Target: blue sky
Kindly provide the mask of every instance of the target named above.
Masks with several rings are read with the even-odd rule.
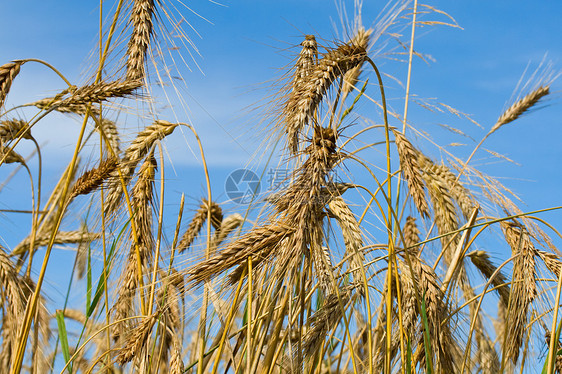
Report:
[[[212,170],[212,182],[219,198],[224,198],[223,183],[229,172],[262,159],[254,157],[260,143],[268,134],[256,113],[248,109],[262,103],[265,96],[271,93],[267,82],[278,79],[295,54],[304,34],[315,34],[319,40],[345,39],[344,24],[349,28],[353,13],[353,1],[344,2],[348,14],[342,18],[337,14],[342,4],[329,1],[223,1],[221,6],[209,1],[190,2],[191,10],[184,9],[178,1],[166,2],[177,7],[187,21],[182,25],[198,50],[188,49],[196,58],[186,60],[189,66],[178,64],[183,83],[177,85],[186,105],[173,115],[165,109],[162,115],[193,123],[200,135]],[[442,102],[470,115],[487,130],[479,129],[468,121],[411,106],[409,120],[412,125],[433,135],[444,144],[453,141],[468,144],[451,150],[465,158],[509,103],[516,85],[526,68],[532,72],[544,58],[553,62],[555,72],[560,71],[562,48],[559,38],[562,33],[562,1],[472,1],[432,1],[431,5],[450,14],[462,29],[443,26],[425,26],[417,30],[416,51],[430,56],[430,63],[414,60],[411,90],[416,97]],[[77,85],[88,80],[97,40],[99,3],[94,1],[22,1],[1,3],[0,10],[5,16],[5,30],[0,56],[3,62],[28,57],[44,59],[55,66]],[[486,142],[484,147],[505,155],[521,165],[495,161],[485,152],[478,153],[473,162],[492,175],[499,177],[528,204],[526,211],[562,204],[559,195],[562,172],[557,165],[562,156],[559,140],[562,135],[559,79],[552,86],[552,93],[538,110],[505,127]],[[190,134],[177,132],[166,143],[174,169],[168,169],[167,176],[178,182],[177,193],[184,189],[195,202],[205,189],[198,156],[189,149],[196,149]],[[40,143],[45,145],[45,164],[55,172],[72,153],[79,125],[79,119],[56,115],[33,130]],[[26,64],[13,85],[7,107],[53,95],[65,86],[58,77],[37,64]],[[373,27],[385,3],[381,1],[364,1],[362,17],[365,27]],[[375,60],[383,73],[395,76],[405,82],[405,64],[375,56]],[[387,78],[389,101],[397,111],[402,111],[404,90],[394,81]],[[461,129],[474,139],[453,138],[437,124],[446,124]],[[143,126],[133,114],[121,119],[129,126]],[[182,175],[184,168],[197,177],[188,184]],[[428,16],[421,20],[449,21],[443,16]],[[105,1],[105,15],[115,3]],[[560,223],[560,213],[547,214]],[[47,178],[45,183],[54,183],[56,177]],[[11,186],[16,193],[25,190]],[[410,29],[404,29],[405,41]]]
[[[290,63],[304,34],[314,34],[326,40],[345,37],[338,10],[342,6],[330,1],[247,1],[223,1],[221,5],[207,1],[190,2],[191,11],[181,7],[181,2],[171,1],[195,30],[184,27],[199,52],[193,61],[187,59],[190,69],[180,64],[179,72],[186,83],[179,89],[187,105],[185,110],[176,111],[178,119],[192,122],[201,135],[209,163],[217,168],[218,191],[228,171],[256,161],[252,156],[266,133],[248,108],[262,101],[269,92],[264,83],[280,77],[280,69]],[[562,33],[562,3],[558,1],[434,1],[430,4],[450,14],[463,29],[442,26],[421,28],[417,30],[416,50],[431,56],[432,62],[414,61],[411,93],[420,98],[434,98],[470,115],[486,128],[490,127],[508,104],[517,83],[526,67],[532,72],[544,58],[554,63],[554,71],[560,71],[562,48],[559,38]],[[22,0],[15,2],[2,2],[0,10],[5,17],[5,31],[0,54],[2,62],[29,57],[44,59],[58,68],[73,82],[79,84],[89,77],[84,75],[92,64],[98,29],[98,1],[44,1]],[[505,177],[506,184],[520,193],[531,209],[560,204],[559,189],[562,172],[557,165],[562,156],[559,140],[562,136],[560,94],[560,80],[552,85],[552,93],[541,109],[511,124],[490,138],[484,147],[508,156],[522,166],[493,162],[482,152],[474,160],[492,175]],[[22,70],[12,88],[7,107],[57,93],[65,85],[52,73],[37,65],[27,64]],[[47,164],[54,167],[72,152],[78,126],[76,118],[56,117],[35,131],[40,142],[45,142]],[[477,140],[486,133],[466,121],[412,108],[409,119],[412,125],[437,136],[443,133],[437,124],[444,123],[461,129]],[[187,148],[195,146],[188,134],[170,137],[168,148],[175,167],[199,167],[199,160]],[[363,22],[366,27],[373,26],[384,4],[380,1],[365,1],[363,5]],[[382,72],[396,76],[405,82],[405,66],[388,59],[376,59]],[[401,111],[403,92],[394,81],[387,80],[392,103]],[[466,156],[474,143],[468,139],[465,147],[456,147],[455,153]],[[345,2],[348,13],[345,24],[349,25],[353,11],[353,2]],[[106,15],[114,2],[104,2]],[[447,20],[443,17],[432,17],[426,19]],[[202,192],[202,181],[196,193]]]

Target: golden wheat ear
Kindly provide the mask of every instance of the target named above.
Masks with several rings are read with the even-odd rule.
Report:
[[[156,11],[154,0],[134,0],[130,17],[130,21],[133,26],[133,30],[130,37],[127,50],[127,67],[126,76],[127,80],[138,80],[145,77],[145,61],[153,32],[153,18]]]
[[[24,139],[32,140],[31,132],[29,128],[29,125],[26,121],[17,119],[12,119],[10,120],[4,120],[0,122],[0,140],[4,143],[14,140],[20,137]]]
[[[399,157],[402,174],[407,181],[409,193],[413,200],[419,212],[425,217],[429,217],[429,207],[426,198],[425,189],[418,160],[420,154],[407,139],[404,135],[396,130],[392,130],[394,135]]]
[[[211,216],[211,224],[216,230],[220,229],[223,218],[222,210],[218,204],[214,202],[209,203],[207,199],[203,198],[199,208],[194,216],[182,238],[176,248],[180,253],[189,248],[201,230],[206,220],[207,220],[209,211]]]
[[[13,81],[18,74],[23,61],[13,61],[0,66],[0,110],[3,106],[7,95],[8,94]]]
[[[113,158],[109,158],[100,162],[99,166],[87,171],[81,176],[77,180],[71,193],[71,198],[72,198],[78,195],[87,195],[101,186],[103,182],[107,179],[117,166],[117,159]]]
[[[511,248],[513,256],[515,257],[513,261],[512,284],[507,314],[505,335],[504,340],[505,354],[515,365],[519,357],[526,334],[526,329],[529,321],[532,304],[538,294],[536,278],[536,250],[525,227],[517,222],[502,221],[501,224],[506,241]]]
[[[346,72],[362,63],[367,55],[365,49],[360,46],[349,43],[340,46],[325,53],[315,66],[306,76],[302,77],[302,81],[291,91],[284,107],[281,119],[287,135],[287,146],[292,154],[297,154],[299,147],[299,137],[301,132],[307,124],[312,124],[314,115],[320,103],[333,82],[339,77],[343,76]]]
[[[490,131],[490,134],[496,131],[503,126],[509,123],[514,121],[538,103],[540,99],[549,94],[550,93],[550,89],[549,85],[545,86],[541,86],[531,92],[510,106],[498,119],[495,124]]]

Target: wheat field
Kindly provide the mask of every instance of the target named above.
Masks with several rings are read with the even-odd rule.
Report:
[[[226,173],[208,161],[219,144],[238,140],[212,134],[190,118],[181,70],[185,60],[193,68],[196,45],[190,37],[190,17],[205,17],[182,9],[183,3],[170,0],[120,0],[102,3],[88,17],[99,17],[97,43],[79,80],[70,80],[63,70],[37,57],[0,62],[0,164],[3,188],[25,198],[5,199],[2,219],[15,221],[19,230],[5,229],[0,250],[0,372],[5,373],[519,373],[562,373],[560,296],[562,289],[561,233],[547,218],[560,211],[558,196],[548,196],[549,205],[532,210],[502,181],[523,175],[486,175],[487,164],[512,161],[487,146],[553,99],[559,72],[547,59],[527,71],[509,102],[491,123],[481,123],[447,103],[447,98],[425,99],[410,89],[418,65],[413,62],[432,60],[416,48],[419,33],[432,28],[461,29],[453,16],[434,7],[409,0],[389,1],[376,19],[366,19],[357,0],[340,9],[341,29],[338,36],[300,33],[279,48],[287,59],[257,91],[262,96],[247,114],[251,124],[243,131],[259,143],[236,172]],[[11,97],[29,69],[38,69],[58,82],[42,97]],[[33,137],[53,121],[65,121],[73,129],[66,134],[51,131],[52,138],[73,138],[64,158],[53,159],[47,144]],[[445,114],[458,125],[423,126],[417,124]],[[195,159],[189,173],[182,172],[180,157]],[[555,158],[541,162],[556,169]]]

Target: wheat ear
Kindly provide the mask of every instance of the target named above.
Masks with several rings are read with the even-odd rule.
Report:
[[[354,88],[358,81],[361,71],[363,63],[360,64],[352,68],[345,73],[344,78],[344,83],[342,89],[342,94],[344,98],[350,93],[352,92]],[[373,30],[371,29],[366,30],[361,26],[353,37],[350,42],[352,44],[360,47],[367,51],[370,39]]]
[[[24,139],[32,139],[31,132],[30,132],[28,123],[25,121],[17,119],[13,119],[9,120],[4,120],[0,122],[0,140],[4,143],[11,141],[20,137]]]
[[[426,198],[425,191],[419,164],[418,165],[419,153],[408,140],[404,135],[396,130],[392,130],[394,135],[399,157],[402,173],[408,184],[409,193],[412,197],[416,207],[422,216],[429,217],[429,209]]]
[[[86,242],[90,242],[99,239],[101,235],[98,233],[92,233],[80,231],[71,231],[67,232],[57,232],[55,237],[54,244],[68,244]],[[40,231],[35,239],[34,243],[35,247],[48,246],[50,241],[52,233],[48,232]],[[28,236],[14,248],[11,254],[13,256],[22,254],[30,250],[30,239]]]
[[[537,104],[540,99],[545,96],[549,94],[549,85],[541,86],[534,90],[518,101],[509,107],[498,119],[495,125],[493,126],[488,135],[490,135],[501,127],[515,120],[532,107]]]
[[[0,109],[3,107],[6,97],[9,92],[12,83],[15,78],[18,74],[23,61],[13,61],[0,66]]]
[[[309,321],[310,327],[305,336],[304,335],[303,350],[304,356],[311,359],[316,351],[317,352],[320,346],[324,341],[328,332],[337,325],[342,318],[346,308],[355,294],[353,293],[354,287],[348,286],[339,292],[339,299],[337,294],[333,293],[328,295],[324,301],[322,306],[310,317]]]
[[[126,76],[128,80],[137,80],[145,77],[145,62],[146,54],[148,50],[153,32],[153,18],[155,11],[155,4],[153,0],[134,0],[130,17],[130,21],[134,27],[128,44],[127,55],[127,69]]]
[[[81,176],[77,180],[71,193],[71,198],[75,197],[75,196],[84,194],[85,195],[90,193],[100,187],[103,182],[107,179],[117,166],[117,160],[113,157],[101,161],[98,167],[87,171]]]
[[[350,268],[353,269],[354,282],[362,282],[360,270],[364,263],[364,256],[361,250],[363,243],[360,226],[352,211],[341,196],[336,196],[330,201],[328,205],[331,212],[337,220],[342,232],[346,249],[346,257],[350,257]]]
[[[481,250],[476,250],[467,254],[471,261],[488,281],[494,273],[495,273],[497,269],[491,262],[487,253]],[[505,277],[501,272],[498,272],[492,280],[492,284],[500,296],[501,300],[504,304],[506,308],[508,306],[510,290],[507,279]]]
[[[0,145],[0,160],[2,164],[21,163],[19,164],[25,165],[25,161],[23,157],[12,149],[8,147],[5,147]]]
[[[188,277],[186,281],[196,283],[202,282],[234,266],[239,265],[247,260],[249,256],[263,257],[265,252],[269,253],[273,247],[277,246],[281,241],[285,237],[292,231],[284,225],[275,224],[271,224],[263,227],[255,228],[235,241],[227,245],[225,248],[209,259],[195,265],[187,271]]]
[[[501,223],[506,241],[511,248],[514,256],[513,264],[512,283],[509,306],[507,313],[508,318],[507,323],[509,326],[505,333],[505,355],[515,364],[518,359],[525,335],[526,328],[528,323],[531,305],[537,294],[535,259],[536,249],[532,243],[525,228],[517,222],[509,222],[505,221]]]
[[[96,128],[99,132],[103,133],[103,138],[108,146],[112,151],[109,152],[110,155],[114,155],[118,157],[121,151],[120,148],[120,139],[119,132],[117,126],[115,122],[104,118],[100,122],[96,122]]]
[[[211,224],[216,230],[220,228],[223,217],[222,210],[219,205],[214,202],[209,203],[207,199],[203,198],[199,208],[194,216],[182,238],[176,248],[181,253],[191,245],[199,233],[208,217],[209,210],[211,214]]]
[[[130,361],[135,357],[141,357],[148,340],[153,327],[157,320],[159,312],[156,312],[152,314],[143,318],[143,319],[131,333],[126,344],[119,352],[115,360],[122,365]]]
[[[305,125],[311,123],[315,112],[324,96],[334,81],[352,68],[363,62],[366,56],[366,52],[364,48],[348,43],[340,46],[325,53],[318,63],[302,81],[291,92],[283,109],[282,120],[287,134],[288,148],[294,154],[298,151],[299,139],[299,135]]]
[[[124,152],[124,154],[119,166],[125,185],[129,183],[136,167],[138,163],[150,150],[156,141],[161,140],[172,133],[178,125],[177,123],[171,123],[167,121],[157,120],[151,125],[147,126],[144,130],[137,134],[135,139]],[[120,176],[118,171],[114,171],[111,176],[112,183],[108,189],[107,200],[105,206],[105,214],[107,216],[118,208],[123,192]]]
[[[318,57],[318,49],[316,39],[314,35],[306,35],[304,40],[301,44],[302,48],[299,54],[299,56],[295,65],[295,71],[293,81],[293,89],[296,89],[305,79],[310,73],[316,64]]]

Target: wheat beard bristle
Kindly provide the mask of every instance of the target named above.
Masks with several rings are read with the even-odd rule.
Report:
[[[128,45],[127,56],[127,69],[126,76],[128,80],[135,80],[142,79],[145,75],[145,62],[146,54],[148,50],[153,32],[153,18],[155,11],[155,4],[153,0],[134,0],[130,20],[133,26],[133,30]]]
[[[294,154],[298,153],[299,141],[299,135],[305,125],[311,123],[315,112],[322,99],[336,78],[340,77],[352,68],[363,62],[366,56],[366,49],[348,43],[331,50],[323,55],[323,56],[314,67],[290,93],[287,101],[283,108],[281,120],[287,133],[288,149]]]
[[[507,242],[511,248],[514,255],[511,292],[507,314],[507,323],[509,327],[505,332],[505,348],[507,357],[515,364],[518,359],[525,335],[526,328],[528,323],[531,305],[537,294],[535,261],[536,249],[530,240],[526,228],[517,222],[509,222],[503,221],[501,224]]]
[[[15,78],[18,75],[21,65],[25,62],[21,61],[13,61],[0,66],[0,109],[3,107],[6,97],[9,92],[12,83]]]

